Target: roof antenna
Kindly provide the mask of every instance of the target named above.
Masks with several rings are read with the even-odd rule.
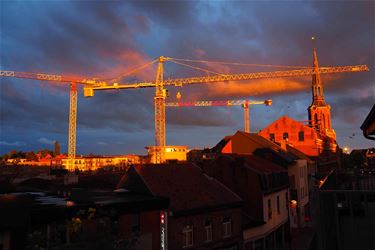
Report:
[[[316,37],[314,36],[311,37],[311,43],[312,41],[313,48],[315,48],[316,42]]]

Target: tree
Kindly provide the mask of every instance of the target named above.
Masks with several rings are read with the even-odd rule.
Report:
[[[58,141],[55,141],[54,146],[54,156],[56,156],[60,154],[60,145]]]
[[[364,164],[366,160],[365,157],[361,151],[358,150],[354,151],[354,149],[350,155],[351,160],[354,166],[356,166],[360,167]]]

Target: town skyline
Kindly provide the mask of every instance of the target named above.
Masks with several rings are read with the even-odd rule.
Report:
[[[371,142],[363,138],[360,127],[375,100],[374,74],[372,70],[375,62],[373,2],[350,3],[285,3],[274,6],[264,3],[244,3],[232,4],[220,2],[214,3],[186,2],[179,4],[169,4],[162,8],[153,8],[151,3],[145,4],[135,2],[110,4],[96,2],[92,4],[63,2],[45,4],[38,2],[27,3],[2,1],[1,25],[4,35],[1,39],[1,70],[9,70],[64,74],[103,78],[111,78],[138,66],[161,55],[182,58],[262,64],[312,66],[312,49],[311,36],[317,36],[316,45],[320,66],[368,64],[370,72],[321,76],[325,91],[325,100],[332,108],[332,126],[336,130],[338,146],[352,148],[371,148]],[[135,90],[100,93],[90,99],[85,99],[79,88],[77,130],[77,154],[146,154],[145,146],[154,144],[153,107],[153,90]],[[33,151],[53,145],[54,141],[61,141],[61,152],[67,152],[69,101],[69,86],[29,80],[1,78],[1,155],[12,150]],[[170,96],[166,101],[175,101],[177,91],[181,92],[184,101],[240,99],[245,98],[257,100],[273,99],[273,106],[249,108],[252,132],[257,132],[284,115],[297,120],[307,120],[307,108],[311,103],[311,76],[300,79],[287,78],[281,79],[223,83],[180,88],[169,88]],[[185,109],[167,110],[167,145],[187,145],[191,148],[212,147],[224,136],[243,129],[242,108],[218,108],[196,109]],[[195,76],[192,72],[171,67],[164,77]],[[144,78],[154,80],[154,70],[149,70],[145,74],[132,76],[132,81]],[[283,28],[282,32],[265,18],[260,15],[264,14]],[[254,14],[259,19],[247,18],[246,10]],[[242,70],[246,72],[266,71],[258,68]],[[231,14],[226,20],[220,19],[220,14]],[[235,69],[224,68],[216,69],[228,73]],[[292,17],[288,16],[291,7],[297,14]],[[85,21],[73,16],[79,12]],[[349,35],[344,29],[354,26]],[[208,36],[205,32],[217,30]],[[96,21],[101,24],[93,26]]]

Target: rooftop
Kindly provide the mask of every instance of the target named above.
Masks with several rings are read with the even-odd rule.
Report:
[[[148,190],[154,195],[170,198],[170,210],[175,212],[206,208],[229,206],[241,203],[242,199],[215,179],[208,176],[197,166],[191,163],[174,163],[172,164],[146,165],[138,166],[134,169],[139,177],[136,176],[124,178],[121,186],[132,190],[137,189],[144,192]],[[139,178],[144,184],[136,183],[135,178]],[[131,174],[131,168],[128,173]]]

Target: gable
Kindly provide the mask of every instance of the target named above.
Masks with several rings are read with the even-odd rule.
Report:
[[[124,188],[131,191],[135,193],[139,193],[143,194],[152,195],[152,193],[142,178],[138,173],[134,167],[130,167],[126,173],[121,179],[118,185],[117,184],[117,188]]]
[[[282,116],[277,120],[275,121],[259,132],[259,134],[263,134],[262,135],[271,133],[275,131],[284,131],[286,132],[291,131],[295,132],[296,131],[305,131],[309,133],[315,133],[315,130],[305,125],[304,124],[286,116]]]

